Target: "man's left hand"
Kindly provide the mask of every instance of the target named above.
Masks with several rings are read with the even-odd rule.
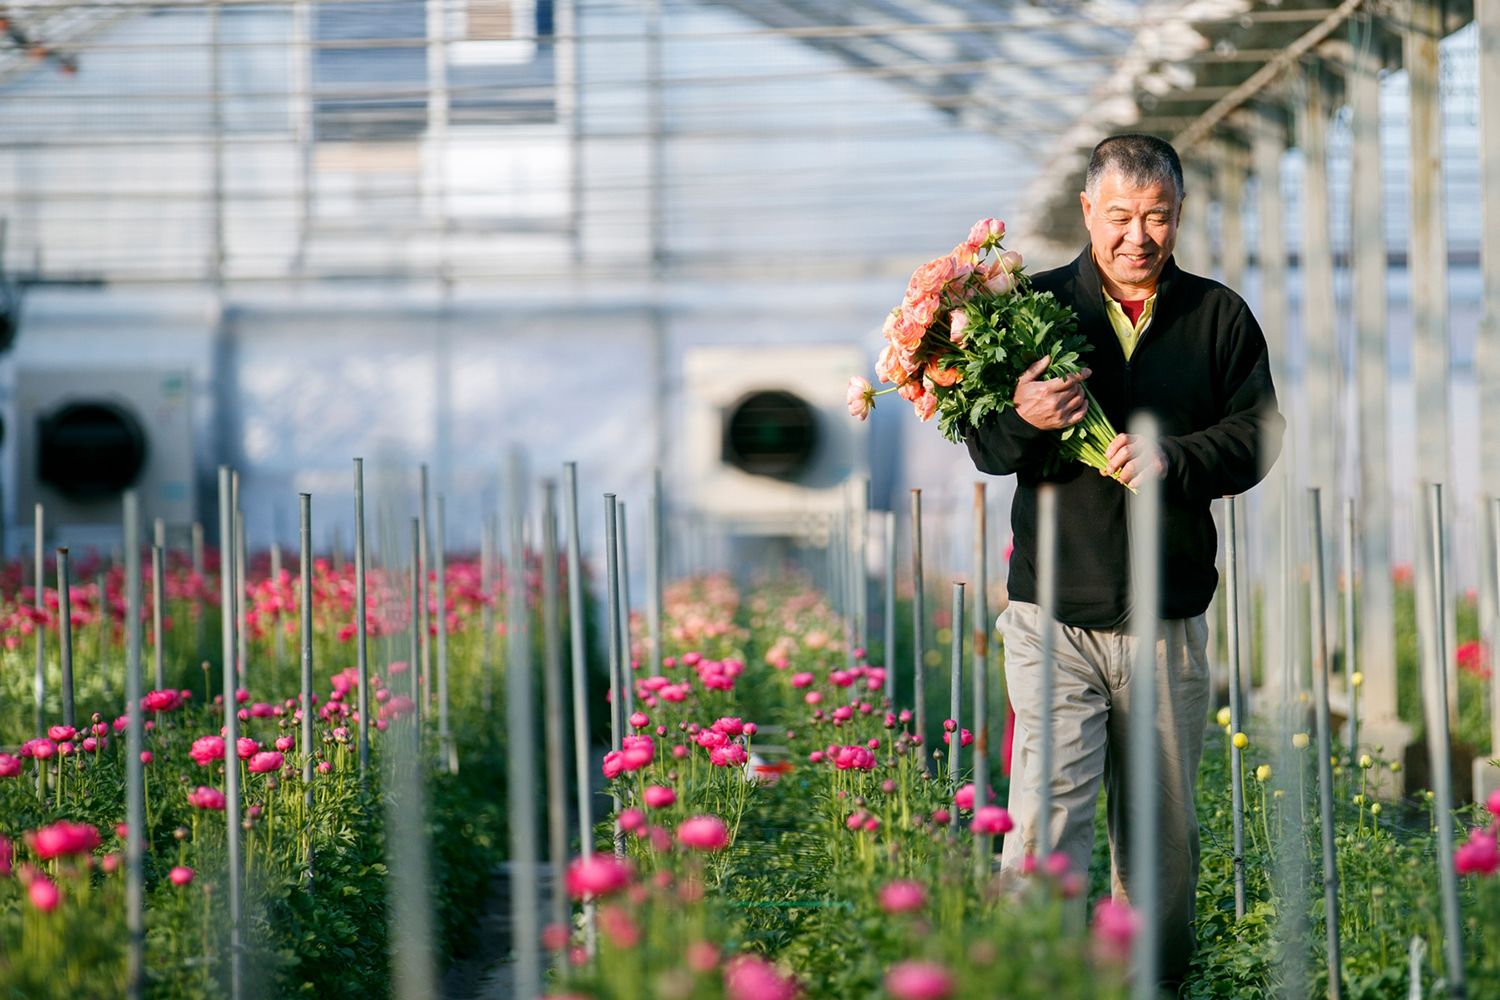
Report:
[[[1141,436],[1121,433],[1106,448],[1107,469],[1101,470],[1102,475],[1118,475],[1121,482],[1133,488],[1138,488],[1148,475],[1159,480],[1165,476],[1166,462],[1165,453],[1157,446],[1149,449]]]

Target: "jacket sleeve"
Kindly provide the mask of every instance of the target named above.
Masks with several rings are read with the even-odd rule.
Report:
[[[1269,366],[1265,337],[1248,309],[1242,304],[1230,326],[1227,364],[1222,367],[1225,404],[1222,417],[1214,425],[1186,435],[1162,437],[1160,444],[1167,460],[1166,486],[1189,500],[1202,501],[1242,493],[1257,484],[1279,455],[1285,422],[1279,411]]]
[[[1051,445],[1047,431],[1036,428],[1021,418],[1012,405],[989,415],[977,428],[970,428],[965,435],[966,444],[977,469],[981,472],[992,475],[1003,475],[1035,469],[1039,471]]]

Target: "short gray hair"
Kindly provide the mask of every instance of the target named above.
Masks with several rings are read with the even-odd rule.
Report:
[[[1097,197],[1099,183],[1105,173],[1112,170],[1117,172],[1131,185],[1142,186],[1163,182],[1170,178],[1174,184],[1180,201],[1184,193],[1183,171],[1178,154],[1170,143],[1156,136],[1141,134],[1121,134],[1104,139],[1094,149],[1086,172],[1085,189],[1091,200]]]

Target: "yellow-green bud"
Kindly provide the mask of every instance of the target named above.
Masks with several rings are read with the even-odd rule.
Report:
[[[1233,735],[1232,740],[1233,746],[1238,749],[1243,750],[1247,748],[1249,744],[1248,736],[1242,732],[1238,732]]]
[[[1310,742],[1309,734],[1305,733],[1295,733],[1292,738],[1292,743],[1295,748],[1300,749],[1304,749],[1308,747]]]
[[[1280,789],[1276,789],[1273,793],[1273,798],[1278,800],[1284,798],[1284,790]]]
[[[1352,687],[1359,688],[1363,682],[1363,674],[1359,671],[1355,671],[1350,676],[1349,681]]]
[[[1362,794],[1356,794],[1353,798],[1353,803],[1357,805],[1363,805],[1365,801],[1365,796]]]
[[[1230,725],[1232,718],[1231,709],[1227,706],[1219,709],[1216,717],[1217,721],[1220,726],[1226,726]]]
[[[1366,753],[1359,758],[1359,766],[1363,769],[1370,769],[1373,765],[1373,760],[1371,756]]]
[[[1370,811],[1373,816],[1379,816],[1382,806],[1377,802],[1370,805]]]
[[[1399,761],[1392,761],[1390,764],[1390,769],[1393,773],[1401,771],[1401,765]]]
[[[1272,768],[1268,765],[1260,765],[1256,770],[1255,774],[1257,781],[1263,783],[1269,780],[1272,775]]]

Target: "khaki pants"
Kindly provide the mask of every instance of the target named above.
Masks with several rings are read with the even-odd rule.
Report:
[[[1137,643],[1126,625],[1112,630],[1056,626],[1054,675],[1052,807],[1047,826],[1053,850],[1067,854],[1075,872],[1087,873],[1093,846],[1096,803],[1102,781],[1108,786],[1107,817],[1112,859],[1113,898],[1128,902],[1131,881],[1129,814],[1132,778],[1128,760],[1129,730],[1132,723],[1129,679]],[[1196,776],[1203,749],[1210,690],[1205,617],[1163,621],[1163,638],[1157,642],[1160,833],[1159,875],[1161,978],[1168,982],[1184,976],[1196,944],[1193,926],[1199,866],[1199,832],[1194,800]],[[1016,716],[1008,809],[1017,827],[1003,842],[1002,868],[1018,868],[1042,836],[1038,807],[1040,738],[1039,611],[1036,605],[1013,601],[1000,616],[1008,691]]]

